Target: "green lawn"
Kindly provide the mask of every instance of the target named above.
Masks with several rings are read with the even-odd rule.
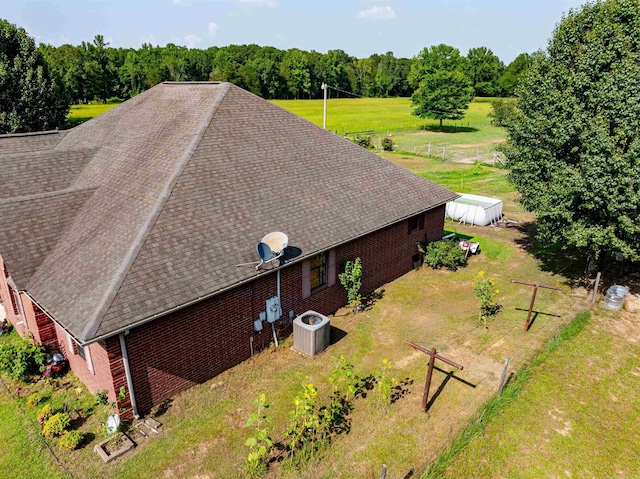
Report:
[[[411,114],[412,107],[409,98],[334,98],[327,101],[327,129],[340,134],[371,130],[381,134],[395,134],[406,130],[437,129],[439,122],[436,120],[422,119]],[[323,117],[323,100],[272,100],[273,103],[306,119],[317,125],[322,127]],[[489,126],[490,122],[487,115],[491,108],[490,98],[477,98],[469,107],[464,119],[459,121],[453,121],[445,120],[444,125],[449,127],[454,126],[469,128],[477,128]]]
[[[21,478],[19,479],[63,478],[68,477],[57,465],[47,449],[33,424],[32,419],[27,417],[22,409],[24,406],[11,398],[4,384],[0,383],[0,476],[7,479]]]
[[[441,132],[438,127],[438,121],[418,118],[411,114],[410,98],[335,98],[328,101],[328,113],[327,128],[341,135],[350,132],[375,131],[372,136],[374,146],[380,147],[382,137],[389,136],[394,140],[394,150],[434,156],[441,155],[444,146],[447,160],[473,162],[475,158],[485,162],[491,162],[494,148],[505,140],[506,134],[503,128],[492,126],[487,115],[491,109],[491,98],[478,98],[470,104],[464,119],[460,121],[445,121]],[[273,103],[322,127],[323,109],[323,100],[274,100]],[[72,126],[96,116],[118,105],[113,102],[108,104],[94,103],[87,105],[72,105],[68,118]]]
[[[426,477],[466,478],[471,477],[514,478],[565,477],[640,477],[640,380],[640,353],[637,312],[611,312],[596,308],[593,319],[585,321],[577,335],[569,341],[563,342],[528,371],[527,381],[518,381],[521,391],[505,391],[518,397],[492,417],[484,426],[484,433],[473,439],[461,453],[442,463],[438,473],[434,470]]]

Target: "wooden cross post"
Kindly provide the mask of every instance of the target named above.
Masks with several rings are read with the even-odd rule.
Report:
[[[452,361],[437,354],[435,347],[430,350],[412,342],[407,341],[406,343],[413,348],[430,356],[429,363],[421,408],[424,413],[427,409],[428,399],[435,359],[437,359],[458,369],[463,371],[463,366]]]
[[[526,285],[534,287],[532,297],[524,330],[528,331],[531,321],[531,317],[536,297],[538,288],[552,289],[555,290],[562,291],[562,288],[550,286],[542,284],[537,283],[525,282],[511,279],[511,282],[514,283]]]

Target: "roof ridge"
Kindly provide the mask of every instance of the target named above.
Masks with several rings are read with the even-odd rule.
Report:
[[[65,195],[69,193],[85,191],[86,190],[94,190],[98,188],[98,186],[92,185],[91,186],[79,187],[72,187],[54,191],[34,194],[30,195],[16,196],[2,199],[0,197],[0,205],[15,203],[37,199],[56,196],[61,195]]]
[[[105,292],[93,315],[82,331],[80,340],[83,341],[93,336],[99,328],[103,318],[109,309],[136,259],[172,193],[173,189],[192,157],[220,106],[222,101],[231,87],[230,83],[220,84],[221,89],[207,115],[202,122],[197,132],[187,147],[181,159],[177,163],[164,188],[158,197],[147,219],[132,242],[129,250]]]

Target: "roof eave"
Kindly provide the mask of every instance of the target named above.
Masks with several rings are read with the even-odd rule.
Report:
[[[427,208],[419,210],[354,237],[330,245],[324,248],[312,251],[293,260],[279,267],[267,270],[263,270],[258,275],[233,283],[222,288],[164,311],[157,313],[128,325],[89,339],[82,342],[73,336],[82,346],[84,346],[107,339],[148,323],[160,318],[208,299],[255,280],[261,276],[280,270],[305,260],[323,251],[327,251],[363,237],[380,230],[415,216],[429,211],[444,205],[448,202],[460,197],[460,195],[452,192],[451,198],[442,201]]]

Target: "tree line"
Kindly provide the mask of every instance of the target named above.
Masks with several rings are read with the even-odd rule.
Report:
[[[58,77],[72,103],[83,103],[94,100],[106,101],[113,97],[127,99],[163,81],[228,81],[266,99],[305,99],[322,97],[321,83],[325,83],[335,88],[331,95],[346,96],[347,92],[366,97],[411,96],[419,85],[410,73],[415,59],[398,58],[391,52],[358,59],[341,50],[330,50],[326,53],[296,49],[282,50],[270,46],[236,45],[199,49],[169,44],[160,47],[145,43],[139,49],[110,47],[102,35],[96,35],[92,42],[82,42],[79,46],[69,45],[55,46],[40,44],[38,50],[46,62],[52,75]],[[522,54],[507,66],[487,47],[471,48],[466,56],[460,55],[460,70],[478,96],[513,96],[519,78],[530,62],[530,55]]]

